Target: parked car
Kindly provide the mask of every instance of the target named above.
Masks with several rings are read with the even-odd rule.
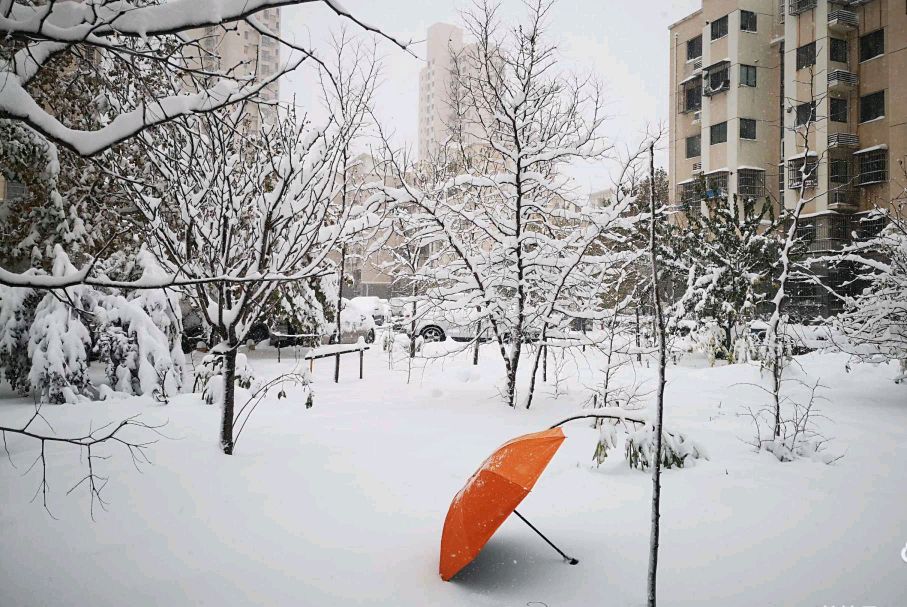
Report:
[[[361,298],[342,299],[341,304],[340,318],[341,334],[338,340],[336,333],[336,326],[332,327],[325,341],[332,344],[339,343],[356,343],[361,336],[366,343],[374,343],[376,323],[368,306],[356,301]]]
[[[449,338],[456,341],[468,341],[474,339],[481,315],[479,310],[472,307],[465,309],[444,309],[426,302],[418,302],[414,313],[412,303],[403,304],[400,316],[395,316],[392,329],[397,332],[410,333],[413,329],[413,321],[415,321],[415,327],[414,334],[429,342],[443,341]],[[487,327],[483,330],[486,340],[491,334]]]
[[[391,309],[388,301],[374,296],[362,296],[352,298],[348,301],[359,309],[370,313],[374,321],[376,326],[381,326],[390,321],[391,315]]]

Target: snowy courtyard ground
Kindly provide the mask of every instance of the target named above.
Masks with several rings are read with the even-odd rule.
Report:
[[[37,454],[36,445],[10,440],[11,461],[0,464],[2,550],[0,554],[0,603],[3,607],[39,605],[493,605],[497,606],[640,605],[644,603],[651,483],[649,474],[629,469],[619,449],[599,468],[591,461],[597,433],[582,421],[566,426],[568,439],[519,510],[581,563],[571,568],[515,517],[507,521],[476,560],[449,584],[437,575],[439,538],[449,501],[489,453],[510,437],[541,429],[578,410],[599,360],[571,367],[565,393],[554,399],[550,380],[530,411],[508,409],[497,396],[503,368],[492,347],[485,346],[480,367],[471,366],[471,353],[419,364],[407,386],[404,365],[391,372],[379,347],[367,352],[364,381],[357,378],[357,358],[345,360],[340,385],[332,384],[333,360],[315,361],[316,397],[311,410],[291,390],[286,401],[272,397],[258,409],[230,458],[217,451],[220,410],[187,393],[165,406],[137,398],[100,403],[46,407],[44,413],[60,435],[140,412],[147,422],[167,422],[164,438],[149,451],[153,463],[136,471],[124,450],[101,464],[111,481],[103,493],[110,504],[91,521],[87,488],[65,493],[84,471],[77,452],[66,446],[49,450],[50,515],[32,498],[39,481],[36,471],[22,475]],[[892,383],[895,368],[858,365],[847,374],[843,355],[812,354],[799,357],[804,378],[825,384],[822,429],[832,440],[828,451],[845,455],[831,466],[807,459],[785,464],[746,445],[753,431],[740,409],[763,404],[767,396],[746,382],[760,382],[758,368],[744,365],[710,368],[701,361],[687,360],[668,369],[666,424],[703,445],[711,460],[664,472],[662,540],[659,576],[660,605],[671,606],[865,605],[903,607],[907,602],[907,564],[899,556],[907,541],[907,388]],[[259,378],[295,368],[291,355],[278,365],[273,352],[259,351],[250,356]],[[0,421],[22,423],[33,410],[28,400],[0,399]],[[647,381],[653,370],[641,368],[636,376]]]

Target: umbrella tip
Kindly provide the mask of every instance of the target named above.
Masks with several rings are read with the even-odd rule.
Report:
[[[568,559],[564,559],[571,565],[575,565],[579,563],[578,559],[574,558],[570,558]]]

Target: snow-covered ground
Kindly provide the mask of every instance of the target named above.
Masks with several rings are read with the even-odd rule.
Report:
[[[439,538],[449,501],[487,454],[510,437],[541,429],[577,410],[587,395],[578,386],[593,383],[598,358],[572,369],[565,393],[554,399],[550,380],[531,411],[508,409],[497,398],[503,367],[490,346],[483,346],[481,366],[471,367],[471,352],[418,365],[408,385],[403,364],[391,372],[379,346],[366,353],[365,380],[358,380],[358,356],[346,357],[340,385],[332,384],[332,359],[315,361],[316,405],[308,411],[291,390],[288,400],[270,399],[257,410],[231,458],[217,452],[219,411],[191,393],[162,406],[139,398],[45,408],[44,413],[60,435],[140,412],[148,423],[167,421],[166,436],[149,451],[153,464],[136,471],[123,450],[101,464],[111,481],[103,493],[109,505],[91,521],[87,488],[64,494],[84,471],[76,452],[66,447],[49,449],[52,518],[31,498],[39,482],[35,471],[22,475],[37,454],[36,445],[10,439],[11,462],[0,462],[2,548],[0,552],[0,603],[4,606],[51,605],[504,605],[643,605],[649,528],[650,475],[628,468],[619,450],[598,469],[591,462],[597,432],[581,421],[567,427],[568,439],[520,510],[581,564],[571,567],[514,517],[506,522],[475,561],[449,584],[437,575]],[[799,358],[805,378],[823,381],[823,431],[833,439],[828,450],[845,455],[832,466],[806,459],[787,464],[749,448],[750,421],[737,415],[745,405],[761,406],[767,396],[747,382],[760,382],[758,368],[742,365],[712,368],[686,361],[668,370],[666,425],[684,432],[705,448],[711,460],[665,473],[658,603],[665,606],[867,605],[897,607],[907,604],[907,564],[900,556],[907,540],[907,386],[893,384],[894,367],[858,366],[847,374],[843,355],[813,354]],[[294,368],[293,361],[260,351],[249,356],[261,378]],[[0,421],[13,425],[27,419],[33,407],[26,399],[0,399]],[[642,367],[636,375],[646,381],[653,371]]]

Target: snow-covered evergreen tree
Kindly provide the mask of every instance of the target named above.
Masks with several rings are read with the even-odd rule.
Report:
[[[706,213],[689,213],[686,223],[676,233],[671,261],[674,270],[685,277],[686,287],[671,311],[672,323],[684,319],[691,319],[701,322],[713,321],[720,327],[723,337],[721,351],[726,359],[734,359],[734,333],[741,322],[754,318],[758,303],[765,301],[771,285],[772,270],[780,249],[775,231],[778,226],[771,202],[767,199],[735,196],[730,198],[719,196],[706,199]]]
[[[845,296],[845,310],[836,321],[850,342],[845,348],[864,360],[879,361],[895,360],[900,362],[901,373],[897,381],[903,381],[907,376],[907,203],[896,201],[889,212],[879,214],[887,217],[889,225],[876,237],[852,244],[841,252],[838,261],[853,264],[858,270],[858,283],[865,286],[856,296]]]
[[[75,403],[80,395],[85,395],[91,385],[88,373],[89,352],[91,344],[91,336],[82,315],[93,313],[94,303],[91,290],[81,285],[65,289],[62,293],[48,292],[36,307],[33,321],[29,331],[28,352],[31,362],[29,380],[33,393],[40,402],[55,403]],[[52,276],[65,276],[75,270],[61,246],[56,245]]]
[[[34,320],[36,308],[41,299],[41,294],[31,289],[0,286],[0,379],[5,379],[13,389],[25,395],[29,388],[29,372],[31,368],[31,359],[28,352],[29,332]]]

